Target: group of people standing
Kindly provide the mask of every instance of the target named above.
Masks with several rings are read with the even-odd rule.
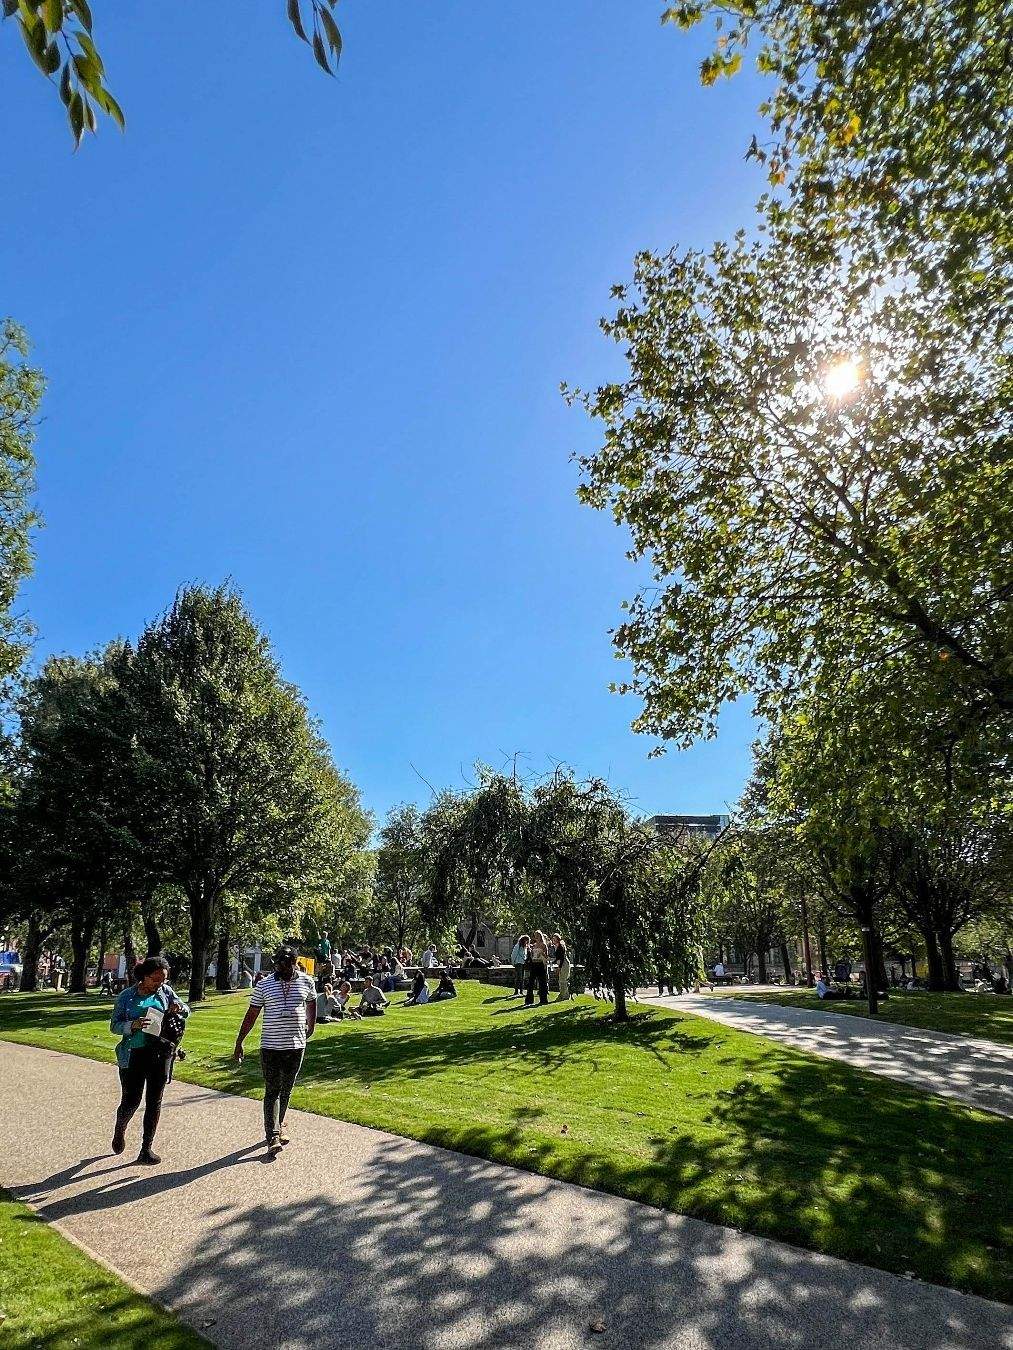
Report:
[[[514,969],[514,996],[525,995],[525,1006],[533,1006],[536,986],[541,1005],[548,1003],[550,964],[557,966],[559,987],[558,1001],[567,1001],[570,997],[569,980],[571,965],[565,941],[559,933],[554,933],[550,942],[545,933],[536,929],[532,935],[523,934],[518,937],[510,956]]]

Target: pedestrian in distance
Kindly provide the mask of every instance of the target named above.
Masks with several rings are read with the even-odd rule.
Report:
[[[530,939],[530,935],[524,934],[518,937],[511,954],[511,959],[514,969],[514,981],[513,996],[519,996],[524,994],[524,981],[525,967]]]
[[[549,956],[546,935],[539,930],[535,930],[528,948],[527,973],[527,984],[525,1006],[533,1006],[535,987],[537,982],[540,1006],[548,1003],[548,964]]]
[[[264,1109],[264,1124],[269,1156],[276,1156],[289,1141],[285,1120],[290,1097],[301,1067],[308,1038],[312,1036],[316,1022],[316,992],[313,980],[297,968],[296,952],[290,947],[281,947],[275,953],[273,974],[263,979],[253,990],[249,1006],[237,1036],[234,1057],[239,1064],[243,1063],[245,1039],[263,1009],[260,1057],[265,1086]]]
[[[557,1001],[566,1001],[570,999],[569,979],[571,966],[565,942],[559,933],[555,933],[554,940],[553,960],[557,964],[559,989]]]
[[[121,1154],[125,1150],[126,1128],[144,1098],[145,1105],[142,1128],[142,1143],[137,1162],[156,1166],[161,1160],[152,1147],[159,1121],[163,1093],[170,1074],[176,1046],[160,1036],[163,1019],[171,1012],[185,1020],[190,1011],[167,982],[170,967],[164,957],[148,957],[134,967],[134,981],[117,996],[110,1023],[111,1032],[121,1037],[116,1052],[121,1088],[121,1099],[117,1111],[111,1148],[114,1153]]]

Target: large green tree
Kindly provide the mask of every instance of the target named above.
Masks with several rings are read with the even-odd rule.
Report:
[[[645,700],[636,728],[684,744],[714,731],[721,703],[749,691],[762,712],[776,719],[786,693],[827,669],[885,668],[900,653],[908,654],[952,702],[985,717],[1013,708],[1013,594],[1009,540],[1013,537],[1013,456],[1010,452],[1012,375],[1000,317],[968,325],[926,287],[877,287],[863,267],[813,258],[780,232],[762,241],[716,245],[708,254],[639,255],[632,294],[617,286],[620,308],[604,329],[625,350],[630,375],[585,397],[588,411],[604,428],[601,448],[581,458],[583,501],[610,510],[632,535],[631,557],[648,559],[654,576],[633,599],[614,637],[619,653],[632,661],[632,676],[623,686]]]
[[[717,44],[701,67],[705,84],[737,71],[750,56],[771,85],[761,109],[768,131],[752,141],[751,153],[765,163],[772,185],[786,190],[773,205],[774,219],[803,221],[809,242],[822,247],[830,237],[875,264],[950,285],[961,303],[1001,306],[1008,293],[1011,252],[1011,171],[1013,164],[1013,5],[1007,0],[781,0],[682,0],[665,10],[665,19],[688,28],[710,16],[717,22]]]
[[[153,865],[164,879],[182,888],[189,904],[192,962],[190,1001],[203,998],[204,978],[222,905],[230,894],[285,909],[308,887],[317,883],[318,847],[330,804],[321,782],[323,748],[297,690],[282,679],[276,659],[234,590],[224,586],[212,589],[194,586],[180,591],[171,609],[142,633],[130,671],[130,697],[136,718],[133,767],[136,798],[147,821],[158,821],[146,839]]]
[[[79,145],[86,132],[96,132],[100,114],[108,115],[121,129],[125,126],[124,113],[108,85],[104,62],[96,43],[92,7],[88,0],[1,0],[3,16],[17,29],[29,56],[50,81],[66,109],[75,143]],[[333,13],[338,0],[284,0],[288,21],[297,36],[310,46],[317,64],[328,74],[334,74],[341,53],[342,38]],[[107,5],[101,5],[102,15],[113,12]]]
[[[370,930],[393,945],[395,951],[422,938],[422,913],[426,895],[425,876],[425,848],[422,826],[422,814],[414,803],[405,803],[390,810],[380,832],[376,858],[373,905],[369,924]]]

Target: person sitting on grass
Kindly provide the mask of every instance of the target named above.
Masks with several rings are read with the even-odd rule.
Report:
[[[350,999],[352,991],[350,983],[346,981],[341,981],[335,996],[337,1007],[336,1016],[343,1019],[360,1020],[360,1014],[350,1006]]]
[[[828,1000],[843,999],[848,996],[840,990],[831,988],[826,982],[821,975],[816,982],[816,988],[817,996],[822,1000]]]
[[[431,1001],[440,1001],[457,997],[457,992],[456,987],[448,971],[444,971],[441,976],[439,984],[437,988],[431,996]]]
[[[430,996],[423,969],[418,969],[415,974],[410,995],[403,1006],[421,1005],[429,1002]]]
[[[358,1010],[362,1017],[383,1015],[389,1002],[380,988],[375,985],[371,976],[366,976]]]
[[[327,1023],[340,1019],[341,1011],[336,997],[335,997],[332,984],[328,982],[317,995],[316,1001],[317,1005],[317,1023]]]

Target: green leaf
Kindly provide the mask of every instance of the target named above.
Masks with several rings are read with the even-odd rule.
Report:
[[[84,55],[97,67],[100,74],[104,72],[104,64],[93,41],[89,35],[83,32],[75,31],[74,35]]]
[[[92,30],[93,22],[90,8],[86,0],[69,0],[71,9],[83,25],[89,34]]]
[[[16,13],[19,7],[19,0],[2,0],[4,18],[10,18]]]
[[[333,74],[328,61],[327,54],[323,41],[318,31],[314,31],[312,44],[315,58],[317,62],[326,73]]]
[[[46,45],[44,56],[44,68],[48,76],[54,74],[60,69],[61,63],[61,59],[59,49],[55,41],[51,41]]]
[[[340,59],[342,47],[342,40],[339,28],[329,11],[325,9],[319,12],[320,20],[331,50],[335,55],[336,60]]]
[[[72,97],[68,113],[76,147],[80,145],[84,133],[85,119],[85,107],[83,97],[79,91],[75,91]]]
[[[64,12],[62,0],[44,0],[41,12],[47,30],[51,33],[57,33],[62,27]]]
[[[125,117],[119,104],[107,89],[103,88],[95,95],[104,110],[117,124],[121,130],[125,130]]]
[[[305,42],[309,41],[302,21],[299,0],[287,0],[287,12],[290,23],[297,35]]]
[[[68,61],[63,68],[59,87],[60,97],[65,106],[69,107],[71,101],[73,90],[71,75],[71,63]]]

